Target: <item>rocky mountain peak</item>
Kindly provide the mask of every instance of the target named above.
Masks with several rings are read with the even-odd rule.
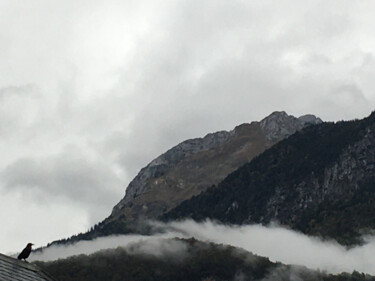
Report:
[[[128,220],[140,217],[154,218],[169,210],[181,202],[194,196],[223,180],[226,176],[277,142],[308,125],[320,123],[320,119],[312,115],[308,115],[297,118],[282,111],[273,113],[259,122],[246,123],[238,126],[232,131],[221,131],[209,134],[202,138],[189,139],[177,145],[155,159],[140,171],[136,177],[132,180],[127,188],[125,197],[113,208],[111,217],[117,217],[123,214]]]
[[[319,118],[314,115],[309,114],[305,115],[298,117],[299,121],[304,124],[319,124],[323,122],[320,118]]]
[[[309,125],[322,123],[321,119],[316,117],[313,115],[304,115],[298,118],[288,114],[284,111],[276,111],[271,114],[259,122],[261,128],[265,134],[267,139],[272,141],[280,138],[284,138],[294,133],[298,130],[302,129],[304,126]]]

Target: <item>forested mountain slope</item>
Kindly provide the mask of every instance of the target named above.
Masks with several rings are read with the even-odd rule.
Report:
[[[165,215],[164,220],[191,218],[199,221],[208,218],[234,224],[260,223],[265,224],[274,221],[309,234],[333,238],[344,244],[358,243],[360,235],[364,232],[375,229],[375,112],[363,120],[323,124],[307,127],[275,145],[231,174],[219,184],[183,203]]]

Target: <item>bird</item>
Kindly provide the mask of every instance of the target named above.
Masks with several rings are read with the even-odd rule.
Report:
[[[28,243],[27,245],[18,256],[17,258],[20,260],[22,260],[22,258],[25,262],[26,260],[29,256],[31,252],[33,243]]]

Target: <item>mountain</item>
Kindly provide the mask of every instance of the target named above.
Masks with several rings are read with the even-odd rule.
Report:
[[[307,127],[278,143],[251,161],[229,175],[219,184],[184,202],[166,214],[163,219],[167,220],[187,218],[192,218],[199,221],[208,218],[217,220],[225,223],[238,224],[258,223],[267,224],[274,221],[311,235],[333,238],[343,244],[348,245],[361,242],[360,238],[363,233],[369,233],[375,226],[375,112],[368,117],[361,120],[344,122],[326,123]]]
[[[175,146],[149,163],[146,167],[142,168],[138,174],[130,183],[126,190],[126,196],[114,207],[110,216],[94,226],[87,232],[74,235],[69,238],[51,242],[48,246],[59,244],[71,243],[82,240],[90,240],[97,237],[118,234],[137,233],[146,235],[159,231],[149,225],[143,218],[150,219],[157,219],[183,202],[197,195],[222,181],[226,176],[251,160],[281,140],[306,127],[322,123],[321,119],[311,115],[305,115],[297,118],[282,111],[274,112],[262,120],[243,124],[236,127],[231,131],[222,131],[206,135],[205,137],[187,140]]]
[[[36,262],[39,267],[53,275],[61,281],[79,280],[89,280],[93,281],[112,280],[142,281],[146,280],[163,281],[174,280],[185,281],[195,281],[254,280],[265,281],[269,280],[284,281],[294,280],[317,281],[374,281],[375,277],[356,272],[351,274],[345,273],[338,275],[330,275],[324,272],[311,270],[303,266],[289,265],[272,262],[267,258],[258,256],[239,248],[200,241],[193,239],[167,239],[158,241],[159,244],[142,242],[123,248],[103,250],[88,256],[82,255],[50,262]]]
[[[284,112],[275,112],[259,122],[246,123],[238,126],[231,131],[222,131],[206,135],[205,137],[187,140],[177,145],[158,157],[141,170],[126,189],[126,195],[113,209],[112,213],[107,222],[114,221],[120,218],[129,221],[140,218],[156,218],[175,207],[183,201],[201,193],[211,186],[219,183],[229,174],[261,153],[276,143],[309,125],[322,123],[320,119],[312,115],[307,115],[297,118],[289,115]]]

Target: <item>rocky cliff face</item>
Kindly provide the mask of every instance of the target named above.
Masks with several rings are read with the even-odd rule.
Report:
[[[253,122],[249,124],[243,124],[228,132],[224,131],[209,134],[203,138],[192,139],[182,142],[157,158],[143,168],[127,187],[125,196],[113,209],[110,219],[114,219],[123,215],[128,220],[139,218],[155,218],[175,207],[181,202],[198,194],[221,181],[229,174],[282,139],[309,125],[321,123],[320,119],[312,115],[307,115],[297,118],[289,115],[284,112],[275,112],[259,122]]]

